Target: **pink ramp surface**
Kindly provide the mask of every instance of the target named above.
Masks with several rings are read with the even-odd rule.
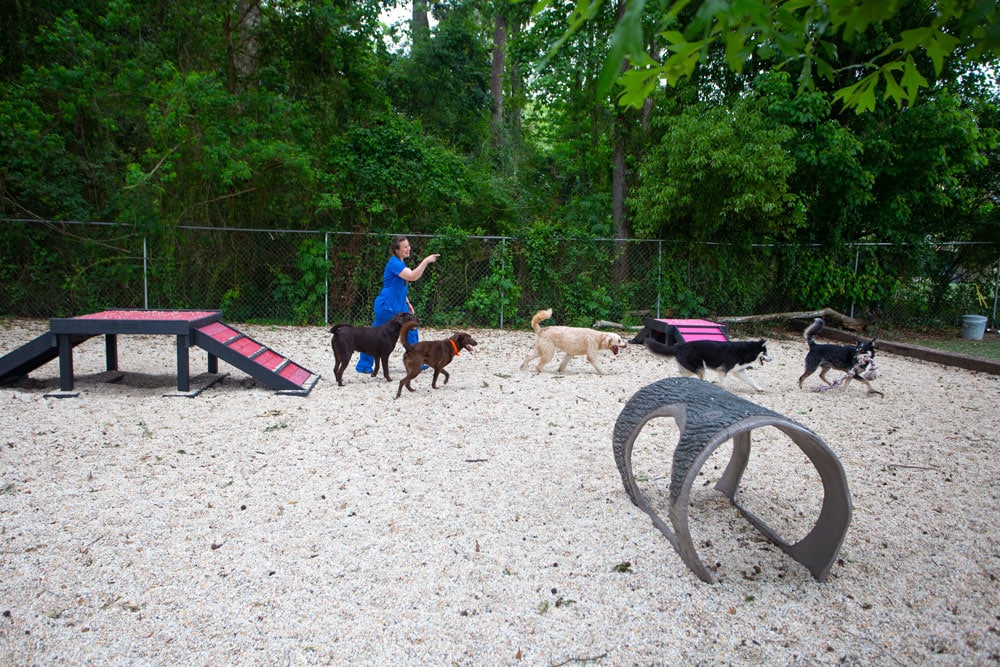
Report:
[[[138,310],[121,309],[123,310],[107,310],[80,316],[71,319],[116,320],[149,321],[195,321],[216,315],[218,311]]]
[[[709,340],[722,342],[729,341],[723,330],[722,325],[711,321],[699,319],[664,319],[660,321],[675,328],[680,338],[685,342],[689,342],[697,340]]]

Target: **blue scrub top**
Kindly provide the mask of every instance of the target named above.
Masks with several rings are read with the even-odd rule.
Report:
[[[406,266],[402,259],[394,254],[389,259],[385,267],[383,278],[383,288],[375,299],[374,310],[395,313],[404,312],[409,313],[409,308],[407,304],[408,282],[398,275]]]

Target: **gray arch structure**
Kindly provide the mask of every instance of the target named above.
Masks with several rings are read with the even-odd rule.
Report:
[[[637,391],[623,407],[613,429],[613,452],[625,489],[632,502],[648,514],[654,524],[667,538],[691,570],[706,584],[715,581],[695,551],[688,524],[688,510],[692,485],[700,469],[717,448],[729,440],[733,440],[732,456],[715,489],[728,496],[740,513],[772,542],[795,560],[804,565],[819,582],[824,581],[837,557],[852,516],[852,503],[843,467],[834,453],[818,435],[801,424],[732,394],[710,383],[687,377],[671,377],[653,383]],[[773,425],[799,446],[818,471],[823,485],[824,495],[818,520],[808,534],[795,544],[788,544],[762,520],[741,506],[736,499],[737,488],[750,458],[752,430]],[[657,417],[673,417],[681,433],[673,455],[669,496],[669,527],[648,504],[635,480],[631,461],[634,442],[646,423]]]

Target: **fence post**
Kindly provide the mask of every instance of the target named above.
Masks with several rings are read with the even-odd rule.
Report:
[[[855,280],[857,280],[858,274],[859,261],[860,245],[856,247],[856,252],[854,269],[855,275]],[[855,300],[852,296],[852,302],[850,310],[850,317],[853,318],[855,311]]]
[[[501,296],[500,305],[499,327],[501,331],[504,330],[504,302],[505,298],[501,281],[500,298]],[[501,238],[501,276],[505,275],[506,240],[505,236]]]
[[[656,318],[660,320],[661,314],[661,299],[662,277],[662,240],[658,240],[657,244],[658,250],[657,275],[656,313]]]
[[[326,271],[325,280],[325,294],[324,317],[324,324],[329,327],[329,271]],[[328,231],[324,233],[324,241],[325,253],[324,258],[327,265],[329,265],[329,242],[330,234]]]
[[[148,310],[149,309],[148,294],[148,263],[147,236],[144,234],[143,241],[143,267],[144,289],[144,308]]]
[[[997,314],[998,292],[1000,292],[1000,258],[998,258],[996,271],[994,281],[994,301],[992,315],[992,325],[995,330],[997,327],[997,322],[996,318]]]

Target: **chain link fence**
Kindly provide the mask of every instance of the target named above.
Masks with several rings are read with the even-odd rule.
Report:
[[[653,240],[571,239],[532,233],[523,238],[468,235],[458,230],[430,236],[410,235],[413,265],[430,252],[442,255],[410,289],[410,297],[423,324],[434,327],[524,328],[537,309],[553,308],[558,323],[588,327],[600,319],[635,326],[644,316],[703,317],[743,316],[832,308],[881,328],[957,328],[964,314],[986,315],[995,327],[1000,249],[996,244],[944,243],[917,247],[874,243],[828,248],[791,245],[694,244]],[[6,220],[0,222],[0,315],[35,318],[68,317],[109,308],[220,309],[228,321],[284,324],[369,323],[389,251],[390,235],[284,230],[225,229],[181,226],[154,232],[118,223]]]

